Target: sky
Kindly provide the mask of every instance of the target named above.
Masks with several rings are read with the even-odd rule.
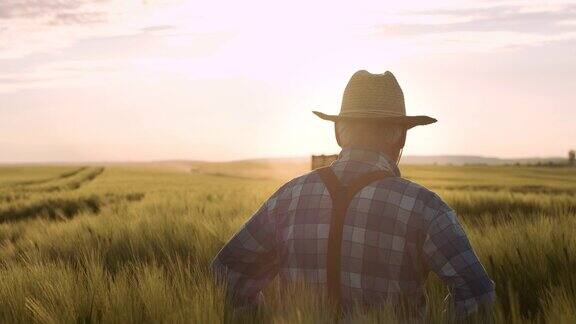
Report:
[[[534,157],[565,156],[570,148],[576,148],[576,1],[463,1],[277,1],[45,0],[0,0],[0,162],[192,160],[230,160],[266,157],[283,157],[338,152],[332,124],[313,116],[312,109],[337,115],[345,85],[354,72],[363,68],[372,73],[393,72],[403,88],[408,115],[429,115],[439,120],[436,124],[410,129],[404,155],[474,155],[504,157]]]

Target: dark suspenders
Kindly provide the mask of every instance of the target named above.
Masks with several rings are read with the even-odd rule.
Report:
[[[341,183],[330,167],[325,167],[317,170],[322,180],[326,186],[332,199],[332,210],[328,240],[327,259],[327,283],[328,295],[332,302],[340,306],[341,288],[340,278],[341,266],[341,253],[343,228],[347,209],[351,201],[360,190],[375,181],[391,176],[390,172],[382,171],[375,171],[364,174],[359,177],[346,186]]]

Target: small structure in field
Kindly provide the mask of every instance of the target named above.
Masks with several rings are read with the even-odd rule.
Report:
[[[314,170],[323,167],[328,166],[339,157],[336,153],[332,155],[312,155],[311,162],[311,169]]]
[[[568,154],[568,162],[570,166],[575,166],[576,164],[576,151],[574,150],[570,150]]]

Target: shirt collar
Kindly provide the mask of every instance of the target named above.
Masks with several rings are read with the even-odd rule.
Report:
[[[364,149],[348,147],[347,148],[343,148],[334,164],[345,164],[352,161],[360,163],[365,164],[374,170],[383,170],[391,172],[394,176],[401,176],[400,170],[398,168],[395,162],[390,159],[387,154],[383,152]]]

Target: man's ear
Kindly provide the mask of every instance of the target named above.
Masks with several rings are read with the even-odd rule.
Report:
[[[397,146],[399,150],[402,150],[404,148],[406,140],[407,130],[408,129],[404,128],[402,134],[402,135],[399,141]]]
[[[395,151],[397,155],[396,158],[396,165],[398,166],[400,162],[405,144],[406,139],[407,129],[404,129],[402,133],[402,135],[397,144]]]
[[[338,121],[337,121],[335,122],[334,123],[334,129],[335,135],[337,142],[337,143],[342,149],[342,145],[340,141],[340,138],[337,125],[338,123]]]

